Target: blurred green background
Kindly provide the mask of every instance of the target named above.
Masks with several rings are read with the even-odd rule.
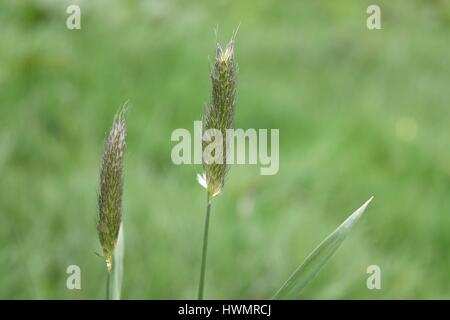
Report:
[[[99,165],[104,140],[116,111],[127,99],[131,102],[125,175],[124,218],[126,245],[123,299],[145,299],[196,298],[205,205],[205,191],[194,181],[200,166],[175,166],[170,159],[172,131],[177,128],[192,129],[194,120],[199,120],[210,93],[208,56],[214,56],[215,39],[214,30],[219,25],[219,41],[226,43],[236,27],[241,24],[236,43],[236,58],[239,66],[236,128],[280,128],[280,172],[273,176],[261,176],[257,166],[232,166],[223,194],[213,202],[205,298],[270,298],[312,249],[372,194],[376,198],[336,255],[303,293],[303,298],[349,299],[450,298],[450,106],[450,1],[376,1],[382,11],[382,31],[368,31],[366,8],[375,1],[184,1],[163,0],[141,1],[5,1],[0,2],[0,298],[104,299],[106,266],[94,253],[100,251],[96,230]],[[66,7],[73,2],[82,6],[82,29],[70,31],[66,28]],[[66,290],[66,267],[72,264],[81,266],[82,290]],[[379,264],[382,272],[382,290],[368,290],[366,267]]]

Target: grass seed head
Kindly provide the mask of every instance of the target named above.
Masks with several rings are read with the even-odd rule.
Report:
[[[230,141],[227,141],[226,130],[233,128],[236,94],[236,65],[234,59],[234,36],[224,50],[218,43],[217,46],[215,60],[211,74],[212,92],[210,102],[207,107],[206,114],[203,118],[203,130],[215,129],[221,132],[222,138],[222,159],[221,163],[207,163],[203,158],[203,165],[205,173],[204,177],[209,201],[215,196],[221,193],[224,185],[225,177],[229,167],[226,162],[226,157],[228,148]],[[207,144],[203,141],[203,152]]]
[[[126,108],[122,108],[116,115],[111,129],[106,141],[101,163],[100,178],[100,192],[98,198],[99,215],[98,219],[97,228],[100,243],[103,250],[103,254],[108,270],[111,271],[112,267],[112,259],[114,250],[117,240],[122,218],[123,170],[124,156],[126,141]]]

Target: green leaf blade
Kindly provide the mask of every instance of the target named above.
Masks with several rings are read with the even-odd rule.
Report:
[[[302,291],[307,285],[320,271],[323,267],[335,253],[349,233],[355,223],[361,216],[373,198],[372,197],[353,213],[317,247],[312,252],[297,269],[271,299],[297,299]]]
[[[122,223],[119,230],[118,238],[114,252],[114,258],[113,269],[111,275],[110,294],[111,300],[121,300],[121,295],[123,276],[123,263],[125,247],[124,238],[124,229]]]

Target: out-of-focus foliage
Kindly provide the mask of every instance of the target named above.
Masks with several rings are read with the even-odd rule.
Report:
[[[93,253],[100,251],[96,230],[99,166],[103,143],[115,112],[126,100],[130,100],[123,208],[126,251],[124,263],[123,298],[195,298],[200,257],[205,195],[194,179],[202,166],[176,166],[170,161],[171,132],[178,127],[193,130],[193,120],[199,120],[210,95],[208,56],[214,57],[215,41],[214,29],[219,25],[218,39],[225,44],[240,22],[235,54],[239,68],[235,128],[280,128],[280,172],[273,176],[260,176],[258,166],[232,166],[224,192],[215,201],[210,236],[206,293],[207,298],[270,298],[301,260],[357,206],[373,194],[376,200],[337,254],[302,294],[307,298],[450,298],[450,147],[450,64],[450,9],[448,1],[377,1],[382,10],[382,30],[369,31],[366,27],[368,1],[172,1],[81,1],[82,30],[66,29],[66,8],[73,1],[8,1],[0,1],[0,298],[104,298],[105,263]],[[81,291],[66,289],[66,267],[73,264],[81,266]],[[377,264],[382,270],[382,290],[367,290],[367,266]]]

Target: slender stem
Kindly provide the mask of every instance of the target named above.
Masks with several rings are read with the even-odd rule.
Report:
[[[200,276],[199,286],[198,293],[198,299],[201,300],[203,299],[204,287],[205,272],[206,266],[207,248],[208,242],[208,236],[209,226],[210,214],[211,204],[208,200],[207,204],[207,208],[206,213],[204,230],[203,243],[202,258]]]
[[[111,276],[111,272],[107,271],[107,275],[106,290],[106,300],[111,300],[110,289]]]

